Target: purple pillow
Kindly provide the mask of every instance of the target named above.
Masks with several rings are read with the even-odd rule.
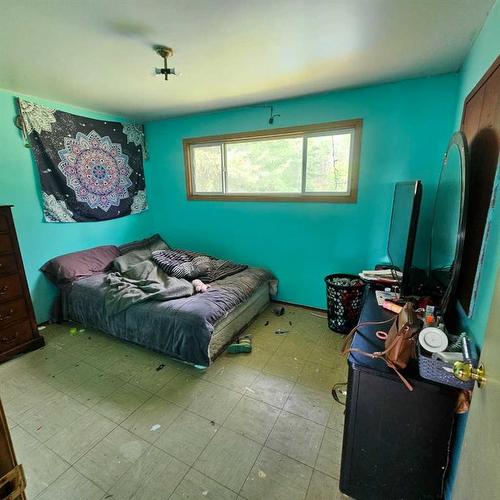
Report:
[[[67,283],[99,273],[105,272],[110,266],[113,260],[119,256],[120,252],[116,246],[107,245],[67,254],[53,258],[43,265],[40,270],[56,285]]]

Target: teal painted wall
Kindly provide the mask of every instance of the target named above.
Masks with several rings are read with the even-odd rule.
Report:
[[[500,257],[500,212],[498,204],[491,210],[491,230],[485,241],[483,263],[480,269],[480,279],[478,283],[478,293],[474,309],[471,317],[467,317],[460,308],[462,323],[463,328],[472,334],[480,346],[482,346],[491,304]],[[465,98],[491,65],[500,53],[500,6],[498,1],[492,9],[479,35],[475,41],[459,75],[460,81],[459,95],[456,112],[456,128],[459,128]]]
[[[480,280],[478,284],[478,292],[473,313],[469,319],[458,305],[462,328],[472,335],[481,348],[483,344],[500,258],[500,216],[498,203],[491,212],[491,230],[484,243],[484,257],[480,272]],[[455,128],[459,130],[464,102],[466,97],[500,53],[500,7],[497,1],[490,12],[482,29],[474,43],[459,74],[459,95],[457,100]],[[449,476],[446,486],[446,498],[451,500],[467,421],[467,415],[458,415],[457,419],[456,430]]]
[[[37,172],[29,149],[24,148],[20,133],[12,124],[16,111],[14,94],[0,90],[0,142],[2,149],[0,160],[0,203],[15,205],[14,212],[21,248],[38,321],[46,321],[55,291],[38,270],[45,261],[56,255],[102,244],[119,243],[147,235],[158,230],[175,246],[191,248],[273,269],[280,280],[280,299],[321,308],[325,306],[323,277],[332,272],[356,272],[384,259],[393,185],[395,181],[421,178],[425,186],[423,221],[430,220],[430,206],[442,156],[451,129],[457,89],[456,74],[325,94],[276,102],[276,111],[283,114],[276,126],[287,126],[360,117],[364,119],[358,203],[353,204],[211,202],[186,202],[181,138],[229,132],[260,129],[267,125],[267,110],[259,108],[242,108],[153,122],[146,126],[151,159],[145,166],[150,208],[146,213],[106,222],[79,224],[51,224],[43,221]],[[42,104],[78,114],[104,119],[120,118],[33,98],[29,98]],[[420,245],[425,245],[425,238],[420,237]]]
[[[363,118],[363,124],[358,202],[354,204],[253,202],[186,201],[182,138],[267,128],[268,109],[250,107],[186,116],[148,123],[146,129],[151,158],[149,190],[150,204],[155,226],[173,246],[193,249],[251,264],[270,268],[280,280],[279,299],[316,307],[325,307],[324,275],[335,272],[358,272],[386,259],[386,242],[395,181],[422,179],[424,187],[423,225],[428,227],[432,201],[443,155],[453,128],[457,94],[457,75],[452,74],[430,78],[409,80],[396,83],[315,95],[276,102],[274,111],[282,116],[275,121],[275,127],[290,126],[356,118]],[[426,244],[422,235],[420,245]]]
[[[57,255],[103,244],[119,244],[145,235],[149,232],[151,215],[150,211],[110,221],[92,223],[68,224],[47,223],[43,221],[38,174],[32,157],[31,150],[24,147],[20,132],[12,123],[17,112],[13,93],[0,90],[0,204],[12,204],[15,222],[24,263],[38,323],[49,319],[49,310],[56,290],[39,272],[40,266],[49,259]],[[120,118],[84,110],[31,97],[25,98],[50,107],[94,118],[120,120]],[[145,163],[146,181],[148,183],[148,162]]]

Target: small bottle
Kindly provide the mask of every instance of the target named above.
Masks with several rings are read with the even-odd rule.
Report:
[[[431,305],[427,305],[425,309],[425,317],[424,315],[425,321],[425,325],[428,326],[433,326],[435,323],[435,318],[434,313],[435,311],[435,307]]]

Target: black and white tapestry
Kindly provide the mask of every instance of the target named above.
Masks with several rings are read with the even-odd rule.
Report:
[[[52,109],[19,99],[19,106],[24,129],[32,149],[40,176],[45,220],[49,222],[86,222],[107,220],[141,212],[147,209],[143,159],[145,152],[144,134],[142,126],[138,124],[96,120]]]

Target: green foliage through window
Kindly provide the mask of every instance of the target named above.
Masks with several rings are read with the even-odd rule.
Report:
[[[227,136],[201,139],[197,144],[196,139],[186,140],[189,173],[190,193],[194,195],[249,196],[305,197],[330,196],[349,196],[352,188],[356,135],[360,129],[361,120],[358,120],[352,127],[328,130],[322,129],[309,131],[311,127],[305,127],[303,131],[290,133],[283,129],[283,135],[265,132],[260,136],[239,137]]]

